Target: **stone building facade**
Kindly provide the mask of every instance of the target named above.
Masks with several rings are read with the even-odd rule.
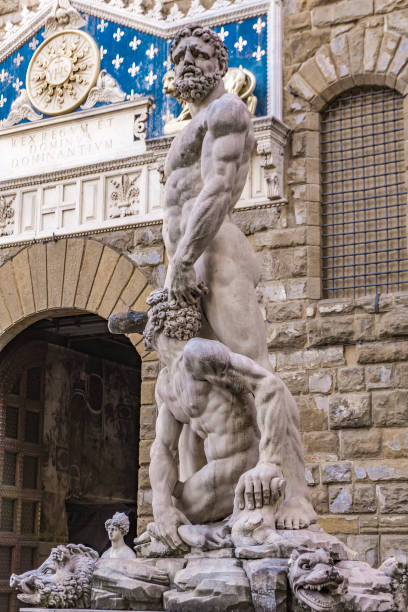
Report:
[[[250,177],[234,217],[256,251],[261,267],[259,298],[265,317],[271,363],[295,396],[299,406],[307,466],[306,474],[321,525],[360,552],[362,557],[375,565],[394,549],[408,550],[408,338],[408,291],[406,271],[406,158],[408,63],[408,2],[397,0],[279,0],[260,2],[173,3],[100,2],[71,2],[75,9],[90,16],[94,36],[102,36],[108,24],[120,40],[143,40],[139,33],[154,37],[140,44],[153,45],[151,72],[142,73],[152,89],[137,91],[116,77],[127,98],[113,106],[106,104],[82,112],[82,121],[97,121],[114,123],[117,119],[137,136],[128,143],[123,133],[102,156],[86,150],[74,153],[82,160],[42,158],[20,165],[26,138],[36,130],[71,129],[77,120],[74,112],[57,121],[46,117],[32,122],[3,126],[0,139],[17,152],[11,175],[0,176],[1,205],[14,209],[12,231],[5,220],[0,247],[0,346],[7,363],[7,348],[34,325],[49,319],[91,314],[105,321],[112,312],[129,308],[144,309],[147,293],[164,282],[166,258],[161,237],[161,167],[172,137],[163,134],[163,123],[179,112],[174,101],[165,100],[161,87],[166,48],[155,41],[170,39],[179,24],[194,19],[213,25],[229,45],[233,66],[243,65],[257,75],[258,110],[253,120],[257,142]],[[155,354],[144,350],[141,336],[128,338],[140,356],[140,389],[137,524],[139,533],[151,519],[151,496],[148,468],[156,414],[154,387],[159,368]],[[29,45],[47,19],[47,9],[33,3],[25,10],[10,1],[15,13],[4,13],[0,63],[10,74],[21,45]],[[129,215],[110,214],[119,198]],[[37,530],[35,537],[44,544],[53,538]],[[129,62],[125,77],[138,72]],[[109,72],[116,58],[115,48],[109,57]],[[9,497],[14,491],[1,487],[0,493]],[[137,187],[137,197],[129,197],[132,185]],[[2,119],[10,117],[10,101]],[[0,547],[6,534],[0,532]]]

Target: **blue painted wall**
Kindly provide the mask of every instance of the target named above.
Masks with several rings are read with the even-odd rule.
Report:
[[[171,41],[105,20],[91,16],[83,15],[87,22],[83,29],[93,36],[100,48],[101,58],[101,69],[105,68],[118,82],[128,98],[134,94],[150,95],[154,100],[155,107],[149,121],[147,134],[149,138],[161,136],[167,113],[177,116],[181,109],[176,101],[162,93],[162,79],[167,69],[167,59]],[[220,33],[229,51],[229,66],[236,67],[242,65],[254,73],[257,80],[257,85],[254,93],[258,99],[256,115],[261,116],[267,114],[267,18],[263,16],[230,23],[214,28],[216,32]],[[12,102],[16,99],[19,89],[25,88],[26,73],[31,58],[36,49],[43,41],[42,30],[0,65],[0,120],[8,116]]]

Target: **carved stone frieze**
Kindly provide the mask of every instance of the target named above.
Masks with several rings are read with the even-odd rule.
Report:
[[[99,74],[96,84],[90,91],[85,102],[80,108],[86,109],[93,108],[98,102],[112,103],[124,101],[127,95],[123,92],[118,83],[104,68]]]
[[[0,195],[0,236],[3,236],[12,234],[14,229],[14,217],[15,213],[13,205],[16,196],[17,195],[13,194],[8,196]]]
[[[119,179],[110,177],[109,182],[111,189],[109,199],[109,211],[108,215],[110,219],[120,218],[133,215],[138,214],[138,207],[140,203],[140,189],[138,185],[138,182],[141,175],[141,170],[131,175],[127,174],[123,174]]]

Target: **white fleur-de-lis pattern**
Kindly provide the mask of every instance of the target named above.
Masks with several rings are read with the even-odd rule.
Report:
[[[179,114],[180,108],[176,100],[162,93],[162,80],[166,71],[172,67],[169,55],[171,41],[115,22],[89,15],[84,29],[96,40],[100,51],[101,69],[105,69],[115,78],[126,95],[126,100],[130,102],[141,96],[148,95],[153,97],[155,107],[149,120],[148,137],[155,137],[163,135],[163,123]],[[257,115],[265,115],[267,111],[266,77],[267,71],[267,23],[266,14],[238,22],[226,23],[213,28],[228,48],[229,56],[229,63],[231,67],[243,65],[255,74],[257,81],[255,93],[258,99]],[[7,118],[11,105],[25,86],[27,68],[34,53],[43,40],[41,30],[5,60],[0,66],[0,120]],[[73,112],[82,112],[80,108]]]

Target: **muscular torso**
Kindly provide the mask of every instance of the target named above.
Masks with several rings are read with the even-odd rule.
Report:
[[[251,450],[258,450],[259,436],[252,394],[235,394],[229,388],[218,385],[213,385],[208,382],[194,379],[192,374],[184,367],[182,358],[170,372],[167,367],[161,371],[157,386],[157,392],[159,396],[162,392],[166,399],[166,407],[178,422],[190,425],[193,430],[204,442],[205,453],[208,462]]]
[[[181,238],[185,233],[189,217],[196,200],[204,185],[203,178],[203,170],[211,171],[211,143],[207,142],[212,138],[208,128],[208,120],[214,104],[219,103],[219,100],[214,100],[206,109],[202,110],[176,138],[173,142],[166,161],[165,169],[166,183],[165,206],[165,215],[166,231],[164,237],[168,254],[171,259]],[[228,213],[231,213],[241,194],[244,187],[254,142],[254,138],[250,127],[246,135],[246,137],[241,156],[241,161],[232,193],[231,194]],[[227,215],[226,223],[230,222]],[[230,97],[232,94],[224,94]]]

